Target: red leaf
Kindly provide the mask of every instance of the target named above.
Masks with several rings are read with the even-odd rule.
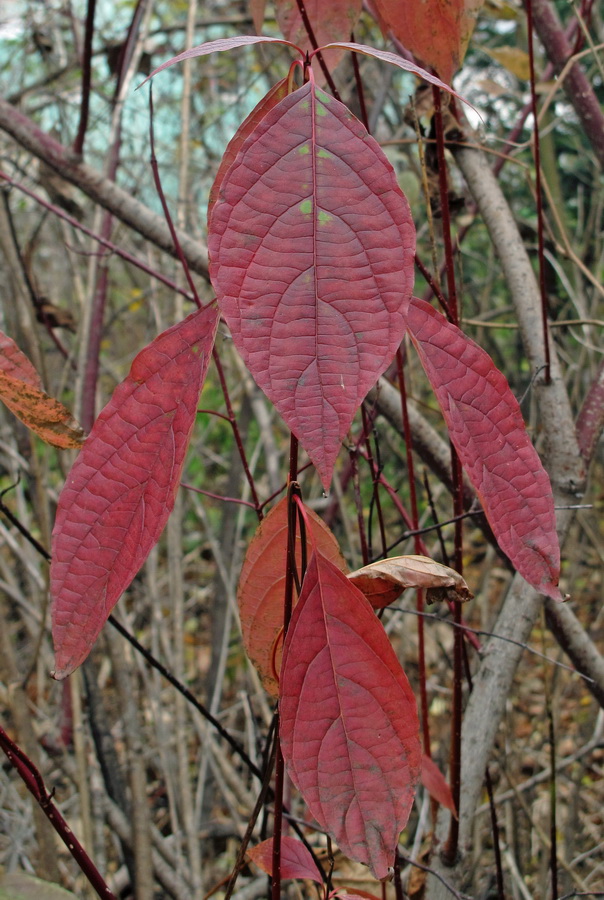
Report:
[[[413,281],[414,229],[409,208],[391,167],[380,148],[346,108],[309,82],[269,112],[246,142],[224,180],[209,222],[210,271],[222,311],[238,349],[255,379],[303,445],[328,488],[339,447],[365,394],[390,363],[406,327],[403,315]]]
[[[421,770],[421,782],[433,799],[446,808],[457,818],[457,813],[450,788],[446,780],[438,767],[431,758],[424,754],[422,755]]]
[[[161,534],[174,503],[188,442],[195,420],[197,404],[209,362],[218,319],[217,308],[205,308],[163,333],[137,355],[127,378],[115,390],[112,398],[98,417],[60,495],[54,531],[51,571],[52,618],[56,669],[53,677],[63,678],[84,661],[119,596],[127,588]]]
[[[65,406],[44,391],[41,379],[34,366],[11,339],[0,331],[0,399],[19,420],[48,444],[63,449],[80,447],[84,439],[84,432]]]
[[[288,771],[320,826],[330,833],[345,854],[369,866],[377,879],[385,878],[393,861],[399,834],[407,822],[422,761],[416,705],[411,688],[381,625],[365,597],[319,552],[311,559],[285,641],[280,700],[281,744]]]
[[[149,80],[161,71],[183,61],[217,52],[227,51],[243,46],[247,46],[259,43],[280,43],[291,47],[303,56],[304,55],[301,49],[287,40],[259,35],[239,35],[231,38],[225,38],[207,42],[187,50],[163,63],[147,76],[137,89],[143,86]]]
[[[249,10],[254,26],[255,31],[259,34],[262,32],[265,14],[266,0],[249,0]]]
[[[263,685],[269,694],[277,697],[279,688],[279,672],[281,667],[286,558],[287,547],[288,511],[287,498],[283,498],[260,524],[248,547],[239,580],[238,599],[244,646],[249,657],[261,675]],[[312,539],[323,555],[345,573],[347,568],[334,535],[316,514],[307,507],[306,511],[311,527]],[[301,562],[301,539],[299,527],[296,534],[296,559],[299,568]],[[312,551],[311,537],[307,534],[307,552],[309,559]]]
[[[319,49],[330,42],[347,39],[356,27],[362,10],[362,0],[332,0],[328,3],[323,0],[305,0],[305,8]],[[310,52],[314,49],[299,11],[297,0],[276,0],[276,19],[284,37],[298,45],[302,50]],[[324,60],[330,70],[336,68],[343,55],[343,50],[332,50],[323,54]],[[319,66],[313,66],[317,78],[323,80],[324,76]]]
[[[281,839],[281,877],[285,879],[310,879],[320,884],[323,880],[310,853],[301,841],[284,835]],[[266,873],[272,876],[273,850],[273,838],[264,841],[248,851],[249,858]]]
[[[432,84],[437,86],[464,102],[473,109],[475,108],[456,92],[446,83],[439,78],[417,65],[392,52],[378,50],[370,46],[356,43],[342,42],[334,42],[327,45],[326,49],[331,48],[343,48],[379,59],[394,65],[406,71],[411,72]]]
[[[478,12],[485,0],[412,0],[402,3],[398,0],[372,0],[382,30],[385,34],[389,31],[412,53],[426,64],[433,67],[446,81],[450,81],[464,57],[475,23]]]
[[[552,598],[561,600],[562,596],[557,587],[560,569],[560,562],[553,497],[549,479],[526,432],[521,412],[504,376],[495,366],[488,354],[424,301],[413,298],[409,306],[408,321],[410,334],[443,412],[451,439],[483,505],[484,511],[500,546],[521,575],[534,587]]]

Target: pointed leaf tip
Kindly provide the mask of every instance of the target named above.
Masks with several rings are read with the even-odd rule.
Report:
[[[281,745],[290,777],[302,794],[312,815],[348,856],[369,866],[377,879],[386,878],[393,861],[399,834],[407,822],[421,768],[421,754],[417,708],[411,688],[382,626],[363,594],[332,564],[317,551],[311,559],[286,638],[280,689]]]
[[[304,844],[299,840],[285,836],[281,836],[281,877],[285,879],[309,879],[321,885],[323,880],[311,854]],[[247,854],[250,859],[265,872],[272,876],[273,866],[273,852],[274,840],[270,838],[250,849]]]
[[[56,665],[54,677],[64,678],[83,662],[121,594],[127,588],[161,534],[172,509],[190,435],[195,421],[198,399],[208,367],[218,319],[217,308],[204,308],[160,335],[135,357],[129,376],[118,387],[97,420],[68,477],[59,501],[53,536],[51,574],[52,623]]]
[[[424,301],[412,297],[408,317],[409,333],[441,407],[451,438],[463,465],[482,503],[485,514],[501,548],[521,575],[537,590],[556,600],[564,599],[557,586],[560,572],[560,555],[552,490],[548,476],[527,434],[519,406],[504,376],[496,367],[487,353]]]

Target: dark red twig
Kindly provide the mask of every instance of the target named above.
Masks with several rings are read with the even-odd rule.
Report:
[[[340,100],[340,97],[330,72],[326,64],[322,53],[320,52],[318,43],[316,39],[312,25],[310,21],[305,7],[304,0],[297,0],[297,5],[310,42],[314,51],[319,51],[315,54],[318,62],[325,77],[327,83],[335,99]]]
[[[77,135],[73,145],[73,151],[76,156],[82,156],[89,115],[89,106],[91,89],[92,45],[94,33],[94,23],[96,0],[88,0],[84,40],[82,64],[82,75],[81,98],[80,117]]]
[[[63,842],[98,895],[105,900],[116,900],[115,896],[109,888],[84,849],[75,836],[53,801],[53,793],[47,790],[41,775],[37,768],[15,742],[10,739],[4,730],[0,726],[0,745],[10,763],[17,772]]]

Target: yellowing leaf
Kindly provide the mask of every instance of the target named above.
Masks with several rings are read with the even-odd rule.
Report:
[[[486,53],[520,80],[529,80],[530,74],[529,57],[527,53],[519,48],[511,46],[503,46],[496,49],[490,49],[484,48]]]
[[[468,600],[473,597],[464,579],[454,570],[427,557],[416,555],[407,555],[378,561],[349,574],[348,577],[365,595],[374,608],[382,608],[395,601],[406,588],[416,588],[427,589],[427,602],[445,599]]]

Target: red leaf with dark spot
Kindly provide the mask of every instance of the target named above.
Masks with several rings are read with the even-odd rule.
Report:
[[[323,880],[310,853],[301,841],[284,835],[281,839],[281,878],[286,879],[310,879],[320,884]],[[273,849],[273,838],[264,841],[248,851],[249,858],[264,871],[272,877]]]
[[[369,866],[377,879],[385,878],[393,863],[398,836],[408,819],[421,766],[418,719],[415,700],[406,677],[378,618],[362,593],[320,553],[313,554],[285,641],[280,700],[281,744],[288,771],[320,826],[330,833],[345,854]]]
[[[560,570],[560,557],[553,497],[549,478],[526,432],[520,408],[503,375],[495,366],[488,354],[424,301],[413,298],[409,306],[408,317],[409,332],[439,402],[453,443],[478,495],[497,541],[522,576],[539,591],[557,600],[563,599],[557,586]]]
[[[218,317],[217,308],[205,308],[163,333],[137,355],[127,378],[118,387],[97,420],[70,473],[59,500],[53,538],[51,581],[53,637],[55,646],[55,678],[64,678],[83,662],[122,592],[128,587],[160,535],[171,512],[215,336]]]
[[[223,182],[209,221],[210,272],[222,312],[249,370],[306,450],[328,488],[339,447],[364,396],[393,358],[405,330],[404,310],[412,288],[415,233],[409,208],[391,167],[379,146],[346,108],[309,82],[271,109],[245,143]]]

